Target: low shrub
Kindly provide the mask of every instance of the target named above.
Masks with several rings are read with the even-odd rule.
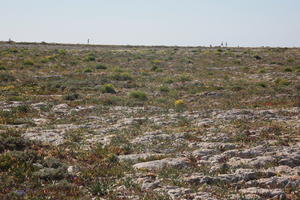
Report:
[[[116,92],[114,86],[111,84],[106,84],[104,85],[100,88],[100,89],[102,93],[108,93],[115,94]]]
[[[73,101],[79,98],[79,94],[75,93],[71,93],[73,94],[69,94],[64,97],[64,99],[69,101]]]
[[[1,65],[0,66],[0,70],[6,70],[6,67],[5,67]]]
[[[83,72],[86,73],[91,73],[92,71],[92,69],[88,67],[89,68],[85,68]]]
[[[107,69],[107,66],[103,64],[97,64],[96,67],[96,69]]]
[[[86,56],[84,60],[85,61],[89,61],[87,62],[92,61],[96,61],[96,56],[94,54],[90,54]]]
[[[16,80],[17,79],[13,76],[9,74],[5,74],[7,73],[3,74],[0,74],[0,81],[3,82],[11,82]]]
[[[33,61],[28,59],[29,60],[24,60],[23,64],[26,65],[31,66],[29,65],[34,65],[34,62]]]
[[[293,70],[292,69],[288,67],[289,68],[285,68],[284,71],[285,72],[293,72]]]
[[[113,80],[122,81],[126,81],[131,80],[133,79],[131,75],[129,73],[123,72],[124,73],[115,72],[117,73],[113,73],[111,76],[111,77]]]
[[[129,93],[129,97],[143,101],[146,101],[148,99],[146,93],[145,93],[141,91],[133,91]]]

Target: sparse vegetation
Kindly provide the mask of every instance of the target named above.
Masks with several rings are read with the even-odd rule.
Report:
[[[297,174],[299,147],[299,129],[300,87],[299,82],[300,50],[296,48],[281,48],[161,47],[102,46],[86,45],[33,44],[5,43],[0,50],[0,199],[110,199],[115,200],[122,199],[167,200],[176,198],[181,199],[211,199],[248,198],[249,187],[266,189],[265,193],[254,192],[262,199],[276,199],[278,193],[289,199],[297,199],[299,192],[295,186],[299,186]]]
[[[106,84],[101,87],[101,92],[104,93],[110,93],[115,94],[116,92],[116,91],[113,85],[111,84]]]
[[[143,101],[146,101],[148,99],[146,93],[145,93],[141,91],[133,91],[129,93],[129,97]]]

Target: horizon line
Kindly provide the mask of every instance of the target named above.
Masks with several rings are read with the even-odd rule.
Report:
[[[24,41],[4,40],[0,40],[0,44],[13,44],[34,45],[59,45],[64,46],[62,45],[71,46],[88,46],[95,47],[99,46],[106,47],[153,47],[166,47],[173,48],[177,47],[182,48],[300,48],[300,46],[263,46],[265,45],[259,46],[242,46],[244,45],[233,46],[227,45],[229,46],[213,45],[207,45],[209,46],[203,45],[167,45],[153,44],[155,45],[147,44],[143,44],[139,45],[135,44],[110,44],[84,43],[69,43],[57,42],[53,42],[39,41],[41,42],[35,41]]]

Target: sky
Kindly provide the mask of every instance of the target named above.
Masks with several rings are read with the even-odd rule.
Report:
[[[0,41],[6,41],[10,38],[15,41],[24,42],[34,42],[87,43],[88,38],[92,44],[140,45],[200,46],[219,45],[223,42],[227,42],[229,46],[249,46],[300,47],[300,0],[294,0],[0,0]]]

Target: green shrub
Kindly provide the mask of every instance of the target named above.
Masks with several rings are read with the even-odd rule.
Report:
[[[86,73],[91,73],[92,71],[92,69],[88,67],[89,68],[85,68],[83,72]]]
[[[253,57],[257,60],[261,60],[262,58],[263,57],[257,55]]]
[[[290,82],[288,80],[280,78],[279,78],[275,80],[275,83],[278,85],[285,86],[289,86],[290,84]]]
[[[20,113],[27,113],[31,111],[32,109],[29,105],[25,104],[24,105],[20,105],[14,108],[13,110]]]
[[[293,72],[293,70],[292,69],[288,67],[289,68],[285,68],[284,71],[285,72]]]
[[[113,67],[112,71],[114,72],[121,73],[126,71],[122,68],[117,66],[116,66],[114,67]]]
[[[266,70],[265,69],[261,69],[260,71],[259,69],[259,73],[266,73]]]
[[[191,77],[187,75],[180,75],[182,76],[178,77],[178,81],[183,82],[191,81]]]
[[[6,67],[5,67],[1,65],[0,66],[0,70],[6,70]]]
[[[257,85],[263,88],[266,88],[267,86],[267,84],[263,82],[259,82],[258,84],[257,82]]]
[[[166,86],[162,86],[159,88],[160,92],[165,92],[166,93],[170,91],[170,88]]]
[[[79,94],[75,93],[71,93],[73,94],[69,94],[64,97],[64,99],[69,101],[73,101],[79,98]]]
[[[111,84],[106,84],[104,85],[100,88],[100,89],[102,93],[110,93],[115,94],[116,92],[114,86]]]
[[[30,66],[28,65],[34,65],[34,62],[32,60],[26,59],[28,60],[24,60],[23,64],[26,65]]]
[[[102,181],[97,181],[91,185],[89,189],[90,189],[90,192],[94,195],[100,196],[104,196],[108,194],[110,188],[110,184],[106,183]]]
[[[122,81],[126,81],[131,80],[133,79],[131,75],[127,73],[123,72],[124,73],[120,73],[116,72],[117,73],[113,73],[111,76],[111,77],[113,80]]]
[[[66,55],[67,53],[68,52],[64,49],[59,49],[57,52],[61,55]]]
[[[106,96],[100,99],[100,104],[108,106],[115,105],[123,105],[125,104],[125,100],[121,97],[112,95],[110,96]],[[98,100],[97,101],[98,103]]]
[[[86,56],[84,60],[87,61],[96,61],[96,56],[93,54],[88,54],[90,55]]]
[[[159,67],[155,65],[156,66],[152,66],[151,71],[160,72],[164,72],[162,71],[164,70]]]
[[[148,99],[146,93],[145,93],[141,91],[133,91],[129,93],[129,97],[143,101],[146,101]]]
[[[16,80],[15,77],[9,74],[0,74],[0,81],[3,82],[11,82]]]
[[[96,69],[107,69],[107,66],[103,64],[97,64],[96,67]]]
[[[169,77],[165,78],[163,82],[169,84],[174,83],[175,80],[173,78]]]

